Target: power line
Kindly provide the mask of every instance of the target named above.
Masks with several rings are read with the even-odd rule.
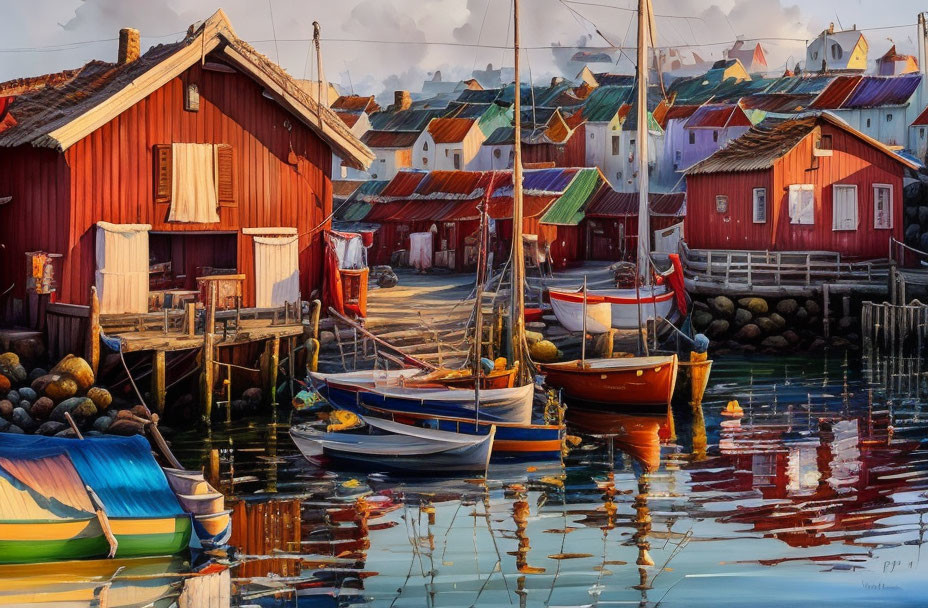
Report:
[[[50,45],[33,47],[20,47],[0,48],[0,53],[50,52],[56,52],[70,50],[83,46],[93,44],[118,41],[118,37],[94,40],[80,41]],[[151,36],[147,34],[139,37],[143,39],[160,39],[185,34],[186,30],[168,34]]]
[[[592,2],[577,0],[560,0],[563,2],[579,5],[599,7],[622,11],[636,13],[638,8],[620,7],[616,6]],[[654,13],[655,17],[673,18],[680,19],[694,19],[704,21],[702,18],[694,16],[660,14]]]

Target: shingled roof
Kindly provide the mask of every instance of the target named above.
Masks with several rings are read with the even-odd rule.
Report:
[[[854,129],[843,121],[827,113],[815,113],[792,119],[768,119],[755,126],[749,131],[717,151],[707,159],[695,164],[685,171],[686,175],[705,174],[723,172],[742,172],[768,169],[780,158],[787,154],[817,127],[824,122],[850,133],[899,162],[915,170],[919,169],[917,164],[896,154],[882,143]]]
[[[329,144],[338,155],[351,165],[359,168],[367,167],[374,156],[351,132],[332,110],[319,104],[285,71],[236,35],[224,12],[220,9],[197,27],[192,26],[182,41],[154,46],[137,60],[123,64],[93,61],[78,69],[42,77],[41,81],[24,87],[20,81],[0,84],[5,95],[18,95],[8,111],[17,123],[0,131],[0,146],[9,147],[27,145],[65,150],[197,63],[215,58],[251,77],[265,88],[265,92]],[[15,82],[21,85],[18,91]]]

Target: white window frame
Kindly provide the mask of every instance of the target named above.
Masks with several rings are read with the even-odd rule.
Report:
[[[856,231],[859,226],[859,197],[857,184],[833,184],[832,191],[832,199],[833,231]],[[837,193],[838,189],[844,189],[853,190],[854,194],[853,222],[853,226],[839,226],[837,210]]]
[[[728,213],[729,209],[729,199],[728,195],[716,195],[715,200],[716,202],[715,209],[717,213],[721,213],[723,214]]]
[[[762,224],[766,223],[767,219],[768,200],[767,199],[767,191],[766,187],[754,187],[752,193],[752,219],[754,224]],[[763,214],[758,214],[758,194],[762,192],[763,198]]]
[[[815,196],[814,198],[815,188],[814,184],[789,184],[789,216],[791,225],[814,225],[815,221]],[[794,213],[800,210],[794,207],[794,193],[800,193],[800,198],[799,202],[801,205],[801,193],[806,192],[811,192],[812,196],[811,217],[806,221],[802,221],[806,218],[796,216]]]
[[[874,229],[892,229],[894,226],[894,216],[893,212],[894,196],[894,188],[892,184],[878,183],[872,184],[873,198],[873,225]],[[887,216],[888,218],[888,225],[879,225],[878,221],[877,196],[877,189],[881,188],[889,191],[889,200]]]

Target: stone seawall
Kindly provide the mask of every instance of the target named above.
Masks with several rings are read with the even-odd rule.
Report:
[[[725,351],[774,353],[796,351],[816,351],[831,347],[857,349],[859,341],[859,319],[851,315],[847,301],[826,320],[823,302],[811,299],[783,298],[768,298],[753,296],[735,298],[717,296],[696,299],[694,303],[693,322],[695,329],[706,334],[711,340],[710,349],[716,352]]]

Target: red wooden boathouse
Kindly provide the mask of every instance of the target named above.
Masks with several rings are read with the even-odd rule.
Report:
[[[789,120],[764,122],[687,171],[686,242],[692,249],[836,252],[843,258],[870,259],[886,257],[891,237],[901,240],[903,233],[903,176],[906,168],[917,169],[915,164],[827,112]]]
[[[158,279],[171,288],[196,289],[195,277],[219,269],[245,275],[242,290],[243,306],[278,306],[297,292],[305,299],[322,284],[322,233],[332,210],[331,162],[333,152],[353,166],[365,167],[373,156],[330,109],[318,105],[296,80],[237,37],[221,9],[177,43],[158,45],[139,57],[137,30],[122,30],[117,63],[94,61],[76,70],[0,85],[0,198],[13,197],[0,209],[1,243],[0,284],[16,298],[25,297],[26,253],[39,250],[62,255],[55,297],[59,302],[87,305],[90,285],[97,285],[104,313],[148,312],[150,266],[158,269]]]

